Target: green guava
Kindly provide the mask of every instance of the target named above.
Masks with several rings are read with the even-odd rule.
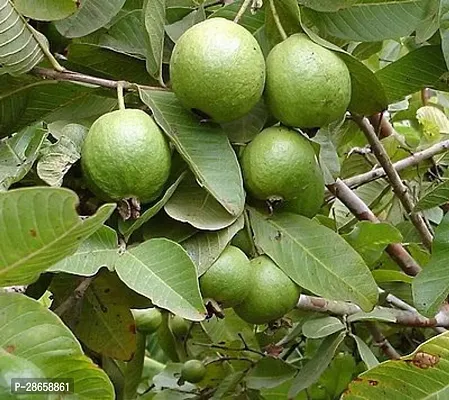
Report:
[[[137,330],[145,334],[150,334],[154,332],[158,329],[162,322],[162,316],[160,311],[156,308],[152,308],[148,309],[137,309],[133,310],[133,314],[136,324]]]
[[[331,51],[313,42],[304,34],[295,34],[274,47],[267,57],[267,73],[265,93],[268,106],[273,115],[285,125],[304,128],[316,128],[324,126],[338,119],[343,116],[351,100],[351,79],[348,68],[342,59]]]
[[[233,308],[238,316],[247,322],[254,324],[264,324],[282,317],[296,305],[300,295],[300,289],[271,259],[266,256],[260,256],[251,260],[252,276],[248,286],[249,293],[244,301]]]
[[[94,122],[87,135],[81,153],[81,162],[86,180],[91,190],[100,198],[107,201],[116,201],[133,197],[143,203],[149,202],[158,197],[170,173],[171,161],[171,152],[165,137],[151,117],[142,110],[132,109],[124,109],[111,112],[103,115]]]
[[[261,50],[255,38],[243,27],[233,22],[223,18],[211,18],[194,26],[186,31],[177,42],[173,50],[170,62],[170,73],[172,89],[184,107],[208,116],[218,123],[228,122],[239,118],[247,114],[260,99],[264,88],[265,78],[265,61]]]
[[[206,373],[206,368],[202,362],[196,359],[192,359],[185,362],[182,367],[181,371],[181,375],[182,379],[188,382],[193,383],[197,383],[201,381],[205,377]]]
[[[246,255],[239,248],[232,246],[228,246],[200,279],[200,286],[203,297],[213,299],[219,303],[223,308],[232,307],[238,304],[244,300],[248,292],[248,283],[251,279],[251,270],[249,261]]]
[[[169,324],[171,331],[175,337],[180,338],[186,336],[189,330],[189,325],[187,321],[181,317],[177,315],[175,315],[169,318]]]
[[[324,179],[313,148],[309,140],[296,131],[280,126],[267,128],[257,135],[245,149],[241,161],[241,165],[246,189],[255,199],[266,200],[273,202],[278,201],[284,201],[288,210],[308,217],[313,217],[321,207],[324,197]]]

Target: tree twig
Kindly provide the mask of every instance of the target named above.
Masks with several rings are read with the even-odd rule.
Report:
[[[357,219],[362,220],[366,220],[375,223],[379,223],[380,221],[362,200],[341,180],[337,179],[335,183],[327,185],[328,189],[352,212]],[[421,268],[418,264],[405,249],[402,244],[396,243],[392,243],[387,246],[385,250],[389,255],[399,266],[406,274],[413,276],[417,275]]]
[[[415,166],[424,161],[431,158],[436,155],[445,152],[449,149],[449,140],[445,140],[422,151],[417,152],[412,155],[393,164],[394,169],[399,172],[407,168]],[[386,176],[386,171],[382,168],[377,168],[368,172],[349,178],[343,180],[345,184],[351,188],[355,188],[372,181]]]
[[[33,74],[46,79],[50,79],[60,81],[65,81],[85,83],[111,89],[117,89],[119,82],[122,82],[123,90],[136,90],[137,84],[123,81],[118,81],[101,78],[96,77],[68,70],[62,71],[56,71],[51,69],[36,67],[30,72]],[[141,88],[146,89],[164,91],[168,90],[165,88],[155,86],[139,85]]]
[[[372,322],[367,322],[366,324],[372,336],[376,346],[378,346],[389,359],[396,360],[400,359],[400,355],[394,348],[386,338],[380,330],[376,323]]]
[[[288,37],[282,25],[278,14],[275,5],[274,0],[269,0],[270,7],[273,17],[275,23],[280,35],[281,35],[282,39],[282,40],[286,40]]]
[[[244,0],[244,1],[241,6],[235,17],[233,21],[237,24],[247,9],[250,4],[252,0]]]
[[[54,313],[61,317],[63,315],[72,308],[73,308],[78,301],[83,298],[84,295],[87,290],[92,282],[96,276],[91,276],[93,277],[88,277],[82,280],[82,281],[69,297],[54,310]]]
[[[372,126],[367,118],[357,115],[352,115],[353,120],[357,123],[360,128],[365,135],[379,163],[385,171],[394,192],[400,201],[409,216],[411,221],[419,233],[424,245],[429,249],[431,249],[433,237],[422,215],[413,211],[414,207],[412,198],[407,188],[403,183],[398,173],[395,169],[385,149],[377,136],[373,126]]]

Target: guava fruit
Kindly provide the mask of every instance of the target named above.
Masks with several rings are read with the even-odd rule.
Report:
[[[117,110],[103,115],[96,120],[91,127],[84,141],[81,154],[81,162],[86,180],[90,188],[97,196],[106,201],[116,201],[130,198],[134,198],[144,203],[154,200],[160,193],[169,175],[171,164],[171,152],[168,144],[164,136],[152,118],[142,110],[131,109]]]
[[[267,57],[267,73],[265,93],[267,103],[273,115],[285,125],[304,128],[320,128],[343,116],[351,100],[351,80],[348,68],[342,59],[331,51],[313,42],[304,34],[295,34],[274,47]]]
[[[247,322],[254,324],[264,324],[282,317],[296,305],[300,295],[300,288],[268,257],[264,255],[255,258],[251,260],[252,276],[248,286],[249,293],[244,301],[233,308],[238,316]]]
[[[273,202],[280,201],[285,203],[288,210],[309,217],[313,217],[321,207],[324,197],[324,179],[313,148],[309,140],[296,131],[283,126],[267,128],[257,135],[245,149],[241,161],[241,165],[246,189],[250,195],[257,199]]]
[[[193,383],[197,383],[201,381],[205,377],[206,373],[206,368],[202,362],[196,359],[192,359],[185,362],[181,369],[181,375],[182,379],[188,382]]]
[[[243,27],[229,20],[217,17],[212,18],[193,26],[184,33],[177,42],[173,50],[170,62],[170,75],[172,88],[176,96],[185,107],[202,115],[206,115],[218,123],[228,122],[239,118],[248,113],[261,97],[264,88],[265,78],[265,61],[261,50],[255,38]]]
[[[248,283],[251,279],[251,270],[249,261],[246,255],[239,248],[232,246],[228,246],[219,257],[205,273],[200,277],[200,288],[204,298],[210,298],[215,300],[224,308],[235,306],[244,300],[248,292]]]
[[[177,315],[173,315],[175,316],[170,317],[169,324],[171,330],[174,336],[178,338],[184,337],[188,333],[189,329],[189,325],[187,321],[181,317]]]
[[[137,330],[145,334],[149,334],[154,332],[158,329],[162,322],[162,316],[160,311],[156,308],[152,308],[148,309],[137,309],[133,310],[133,314],[136,324]]]

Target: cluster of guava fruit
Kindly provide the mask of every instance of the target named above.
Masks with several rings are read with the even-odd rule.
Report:
[[[170,62],[171,88],[183,106],[201,118],[220,124],[244,118],[263,97],[271,114],[280,123],[265,128],[247,145],[240,160],[246,190],[252,199],[280,205],[284,210],[312,218],[322,206],[324,194],[324,180],[313,145],[307,136],[301,133],[301,129],[320,128],[343,117],[351,99],[351,78],[345,63],[333,52],[313,42],[305,34],[294,34],[274,47],[265,58],[257,41],[244,27],[224,18],[211,18],[188,29],[178,40],[173,50]],[[135,199],[142,203],[151,202],[159,196],[169,176],[171,165],[171,150],[161,130],[149,115],[138,109],[124,109],[105,114],[94,122],[85,140],[81,159],[86,180],[93,192],[105,200]],[[212,266],[199,280],[203,297],[212,299],[224,308],[232,307],[240,317],[250,323],[263,324],[280,318],[293,308],[299,298],[300,288],[269,258],[263,255],[250,260],[238,247],[228,246]]]

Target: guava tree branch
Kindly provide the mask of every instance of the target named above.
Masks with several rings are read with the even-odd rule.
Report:
[[[416,311],[411,311],[380,306],[376,306],[372,312],[374,317],[374,313],[383,313],[392,319],[391,323],[409,327],[416,327],[429,328],[438,327],[449,328],[449,306],[447,305],[442,307],[440,311],[432,318],[428,318],[423,316]],[[371,313],[365,313],[356,305],[352,303],[341,301],[330,300],[318,297],[305,295],[301,295],[296,307],[298,310],[324,313],[339,316],[349,316],[358,313],[362,316],[365,315],[367,316]]]
[[[36,67],[30,72],[33,74],[41,77],[45,79],[49,79],[61,81],[79,82],[98,86],[111,89],[117,89],[120,82],[124,90],[136,90],[137,84],[123,81],[118,81],[101,78],[96,77],[68,70],[62,71],[56,71],[51,69]],[[145,89],[167,91],[165,88],[155,86],[139,85],[141,88]]]
[[[66,300],[57,307],[53,312],[59,316],[63,315],[68,311],[74,307],[78,301],[82,299],[85,293],[96,276],[92,276],[84,279],[81,282],[77,287]]]
[[[347,207],[357,219],[369,221],[375,223],[379,223],[380,221],[363,201],[341,180],[337,179],[335,183],[327,185],[328,190]],[[399,266],[406,274],[413,276],[417,275],[421,268],[418,264],[405,249],[402,244],[396,243],[388,245],[385,250],[388,254]]]
[[[413,200],[407,188],[403,183],[398,173],[395,169],[385,149],[379,139],[373,127],[367,118],[357,115],[352,115],[353,120],[357,123],[360,128],[365,135],[377,160],[385,171],[394,192],[400,201],[409,216],[411,221],[419,233],[424,245],[429,249],[431,249],[433,237],[426,222],[421,214],[413,211],[414,207]]]
[[[379,347],[381,350],[389,359],[396,360],[400,359],[400,354],[394,348],[383,334],[378,326],[375,322],[371,322],[367,321],[366,325],[372,336],[375,345]]]
[[[438,154],[445,152],[449,150],[449,140],[444,140],[424,150],[415,153],[408,157],[394,163],[393,164],[394,169],[398,172],[417,165],[423,161],[427,160]],[[380,167],[359,175],[342,180],[349,188],[355,188],[372,181],[386,176],[386,173],[384,169]]]

